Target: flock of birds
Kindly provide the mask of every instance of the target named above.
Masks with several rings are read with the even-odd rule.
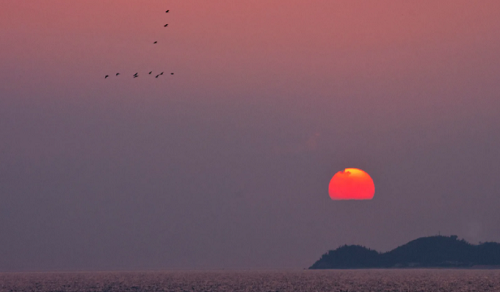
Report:
[[[164,72],[161,72],[155,76],[155,78],[159,78],[160,76],[164,75]],[[139,77],[139,73],[137,71],[134,75],[133,73],[133,78],[137,78]],[[105,78],[106,79],[110,77],[110,75],[105,75],[104,79]],[[153,71],[151,71],[147,74],[149,75],[152,75]],[[116,77],[120,75],[119,71],[118,73],[115,74]],[[153,44],[157,44],[158,42],[159,41],[154,41]],[[163,26],[165,27],[169,26],[168,25],[168,23]],[[166,10],[166,13],[169,13],[169,10]],[[175,75],[174,74],[173,72],[169,74],[171,74],[171,75]]]

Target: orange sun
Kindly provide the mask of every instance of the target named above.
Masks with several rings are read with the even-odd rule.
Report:
[[[329,186],[329,194],[332,200],[370,200],[374,197],[375,189],[374,183],[371,177],[365,171],[355,168],[347,168],[343,171],[340,171],[335,174],[331,180]]]

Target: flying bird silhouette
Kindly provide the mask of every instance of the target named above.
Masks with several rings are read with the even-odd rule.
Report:
[[[156,78],[159,78],[159,76],[164,75],[164,72],[162,72],[158,74],[154,77]],[[139,77],[138,72],[134,74],[133,73],[133,78],[135,78]],[[120,74],[119,72],[115,74],[115,76],[119,76]],[[110,75],[105,75],[105,79],[107,79],[109,76]],[[157,44],[158,42],[159,41],[154,41],[153,44]],[[164,27],[166,27],[168,26],[168,22],[167,24],[164,24]],[[147,74],[151,75],[153,71],[151,71]],[[169,13],[170,10],[167,10],[164,12]],[[174,75],[173,71],[171,74],[172,75]]]

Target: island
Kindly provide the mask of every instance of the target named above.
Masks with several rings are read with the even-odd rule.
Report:
[[[469,243],[463,239],[458,239],[458,235],[450,236],[436,236],[424,237],[413,240],[388,252],[382,253],[376,251],[359,245],[345,245],[324,254],[308,269],[356,269],[379,268],[500,268],[500,243],[492,242],[481,243],[477,245]]]

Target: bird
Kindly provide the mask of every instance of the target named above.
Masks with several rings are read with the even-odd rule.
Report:
[[[166,10],[166,13],[170,12],[168,11],[170,10]]]
[[[164,72],[162,72],[158,75],[163,75]]]
[[[135,73],[133,76],[133,78],[137,78],[138,77],[138,73]]]
[[[116,73],[116,77],[117,76],[121,73]]]
[[[154,41],[154,44],[157,44],[157,41]]]
[[[158,74],[158,76],[157,74],[155,78],[157,78],[161,75]]]
[[[174,75],[173,71],[171,74],[172,75]]]
[[[109,77],[109,75],[105,75],[105,79]]]
[[[167,27],[168,25],[169,24],[165,24],[164,27]]]
[[[151,76],[152,72],[152,71],[150,71],[149,73]]]

